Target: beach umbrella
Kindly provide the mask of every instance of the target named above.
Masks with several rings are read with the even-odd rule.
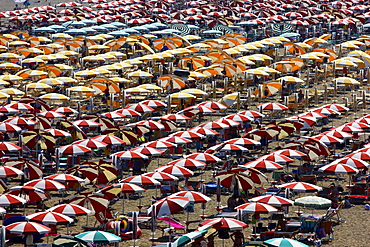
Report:
[[[281,104],[277,103],[264,103],[257,106],[257,107],[261,113],[263,110],[280,111],[289,109],[285,106]]]
[[[350,154],[345,156],[345,157],[349,157],[365,161],[370,161],[370,154],[366,152],[361,152],[357,151],[355,152]]]
[[[91,152],[91,149],[81,145],[75,144],[69,144],[71,145],[66,145],[59,148],[58,147],[58,151],[61,156],[64,155],[83,155]]]
[[[33,108],[30,104],[22,103],[21,103],[17,102],[19,103],[14,103],[5,105],[5,107],[9,107],[15,109],[19,111],[30,111],[34,110],[34,106]]]
[[[0,197],[0,206],[5,207],[18,205],[22,205],[26,203],[27,201],[24,199],[18,196],[11,194],[1,194]]]
[[[114,146],[115,145],[122,145],[127,144],[124,141],[119,138],[115,136],[109,135],[100,135],[98,136],[92,137],[92,139],[105,143],[105,144]]]
[[[102,195],[98,194],[94,194],[91,192],[79,192],[81,193],[77,194],[71,198],[70,198],[68,202],[71,203],[88,208],[92,208],[91,209],[94,213],[98,213],[103,211],[107,209],[109,204],[109,200],[105,199]]]
[[[296,150],[290,149],[283,149],[275,151],[272,153],[282,155],[292,158],[298,158],[298,159],[303,157],[307,157],[307,154],[304,153]]]
[[[174,143],[162,140],[156,140],[158,141],[147,142],[141,145],[142,146],[155,148],[161,150],[167,150],[167,149],[176,147],[178,146]],[[0,145],[0,151],[1,149],[1,143]]]
[[[59,213],[53,212],[40,212],[36,213],[26,216],[26,219],[31,221],[45,224],[49,225],[53,225],[68,224],[72,223],[74,220],[68,216]]]
[[[222,160],[212,154],[204,153],[192,153],[194,154],[186,155],[185,158],[188,159],[192,159],[200,161],[206,163],[216,163],[221,161]]]
[[[28,182],[23,185],[28,186],[34,187],[40,189],[44,191],[61,191],[65,190],[65,186],[62,184],[56,181],[43,179],[37,179]]]
[[[153,108],[147,105],[138,103],[139,104],[132,104],[125,107],[125,109],[132,110],[133,110],[140,113],[150,113],[156,111]],[[120,113],[124,115],[127,115],[122,112],[118,111]]]
[[[215,122],[212,122],[204,123],[198,126],[199,127],[207,128],[209,129],[216,130],[229,129],[230,127],[230,126],[224,123],[213,121]]]
[[[274,162],[280,164],[285,164],[293,162],[294,161],[290,158],[286,156],[281,154],[271,153],[266,155],[265,155],[258,158],[257,160],[265,160]]]
[[[111,155],[114,156],[115,156],[120,159],[128,160],[141,159],[148,159],[149,157],[145,155],[138,152],[132,151],[120,151],[122,152],[118,152]]]
[[[248,149],[240,145],[228,144],[224,144],[220,150],[219,151],[237,152],[243,152],[248,151]]]
[[[179,191],[181,192],[177,192],[169,196],[170,198],[173,197],[187,197],[191,203],[203,203],[210,202],[212,199],[202,193],[194,191]]]
[[[159,216],[163,216],[177,213],[185,209],[190,203],[189,199],[186,197],[175,196],[173,197],[167,197],[158,201],[152,205],[156,206],[155,207],[157,217]],[[148,214],[152,214],[151,213],[153,209],[153,206],[151,206],[148,210]]]
[[[144,173],[143,176],[150,177],[158,181],[178,181],[178,179],[177,177],[167,173],[163,172],[150,172],[148,173]]]
[[[263,118],[264,116],[263,114],[255,111],[249,110],[245,111],[243,111],[238,113],[238,114],[243,115],[244,115],[253,119],[256,118]]]
[[[245,116],[246,115],[237,114],[233,114],[229,115],[223,118],[228,119],[241,123],[253,121],[253,118]]]
[[[46,129],[45,131],[49,132],[53,137],[60,137],[62,138],[71,137],[71,134],[68,132],[62,130],[54,129]]]
[[[17,177],[23,175],[25,174],[20,170],[17,168],[10,166],[0,166],[0,178],[4,178]]]
[[[190,177],[194,175],[194,173],[190,170],[184,167],[179,166],[167,165],[166,166],[162,166],[155,169],[155,172],[164,172],[173,175],[177,177]]]
[[[348,112],[349,110],[350,109],[342,105],[338,104],[328,104],[321,107],[324,108],[328,108],[332,110],[334,110],[338,112]]]
[[[64,101],[66,101],[70,99],[70,98],[62,94],[54,93],[47,93],[49,94],[45,94],[39,97],[40,99],[45,100]],[[60,114],[62,113],[56,112]]]
[[[44,179],[53,180],[61,183],[72,182],[84,183],[85,181],[82,179],[78,177],[68,174],[56,174],[45,177]]]
[[[283,166],[282,166],[275,162],[263,159],[257,159],[257,160],[249,162],[243,165],[239,165],[240,168],[246,168],[246,169],[250,168],[254,168],[258,170],[269,171],[277,170],[279,169],[283,169]]]
[[[293,201],[283,197],[275,195],[261,195],[263,196],[254,197],[250,199],[251,202],[255,202],[267,204],[272,206],[277,207],[291,206],[295,203]]]
[[[178,131],[178,132],[171,134],[171,136],[175,136],[187,139],[202,139],[205,137],[201,134],[189,131]]]
[[[50,228],[35,222],[16,222],[5,227],[5,229],[9,232],[13,234],[24,235],[36,235],[49,233],[51,230]]]
[[[192,132],[200,134],[204,136],[218,136],[219,134],[219,133],[211,129],[203,127],[194,127],[196,128],[192,128],[187,131]]]
[[[159,156],[163,154],[165,152],[163,151],[155,148],[147,147],[138,147],[130,150],[140,153],[141,153],[147,156]]]
[[[242,230],[245,228],[249,227],[248,226],[247,224],[241,221],[229,218],[223,218],[225,217],[221,218],[210,219],[200,223],[201,227],[197,229],[200,230],[207,229],[212,227],[216,229],[217,230],[231,231]]]
[[[13,152],[17,152],[21,150],[22,148],[10,142],[0,142],[0,151],[3,151],[4,153]]]
[[[174,242],[175,245],[180,247],[181,246],[185,246],[193,241],[202,237],[206,235],[207,231],[203,230],[204,231],[194,231],[183,235]]]
[[[22,131],[22,129],[16,125],[9,123],[4,122],[0,123],[0,132],[6,133],[9,132],[17,132],[17,133],[21,131]]]
[[[65,118],[66,116],[60,113],[59,113],[52,111],[44,111],[46,112],[37,113],[37,115],[41,116],[41,117],[54,119],[55,118]]]
[[[141,113],[137,111],[130,109],[119,109],[121,110],[116,110],[115,112],[123,115],[128,118],[141,116]]]
[[[58,107],[54,109],[52,109],[52,111],[65,115],[78,114],[78,111],[75,110],[69,107]]]
[[[338,159],[332,162],[331,164],[342,164],[346,165],[359,169],[363,169],[369,167],[370,165],[369,163],[363,160],[352,157],[344,157],[339,159]]]
[[[267,240],[263,242],[265,244],[270,247],[307,247],[309,246],[305,244],[296,240],[288,238],[274,238]]]
[[[320,167],[318,171],[324,173],[343,174],[356,174],[360,171],[354,167],[347,165],[338,163],[336,164],[329,164],[322,167]]]
[[[322,191],[322,188],[318,186],[309,183],[301,182],[290,182],[292,183],[287,183],[282,185],[278,185],[278,188],[282,188],[289,189],[296,192],[315,192]]]
[[[246,203],[236,207],[235,209],[237,210],[241,210],[245,213],[252,214],[272,214],[277,213],[278,210],[274,207],[264,203],[254,202],[250,203]]]
[[[20,117],[13,117],[15,118],[10,118],[5,120],[4,123],[8,123],[11,124],[16,125],[22,128],[30,126],[32,126],[36,125],[36,122],[32,120],[26,118]]]
[[[1,107],[0,108],[0,113],[7,114],[14,114],[19,112],[19,111],[13,108],[3,106]]]
[[[102,124],[100,123],[89,120],[84,120],[86,119],[82,120],[72,121],[73,124],[77,126],[83,127],[87,127],[89,128],[102,126]]]
[[[140,185],[145,185],[156,186],[161,185],[161,183],[155,179],[150,177],[148,177],[144,175],[138,175],[136,176],[132,176],[124,179],[120,182],[127,183],[128,183]]]
[[[48,199],[48,196],[43,190],[35,188],[36,187],[29,186],[23,185],[25,186],[17,186],[10,188],[10,190],[9,194],[15,195],[20,197],[24,199],[28,202],[34,201],[35,202],[40,202],[44,200]]]
[[[260,143],[261,142],[250,139],[246,138],[233,138],[235,139],[231,139],[225,142],[225,143],[230,144],[244,146],[244,147],[260,145]]]
[[[188,158],[182,158],[184,159],[179,159],[169,162],[168,165],[179,166],[187,168],[191,170],[199,169],[203,169],[206,167],[206,163],[196,160]]]
[[[78,239],[91,243],[109,243],[120,242],[122,241],[121,237],[115,235],[111,233],[103,231],[89,231],[82,233],[75,236]]]
[[[331,145],[343,143],[343,140],[340,139],[336,137],[326,134],[320,134],[322,135],[313,136],[315,137],[310,137],[310,139],[316,140],[328,145]]]
[[[158,140],[159,141],[163,141],[172,143],[177,144],[185,144],[192,143],[192,141],[188,139],[183,138],[176,136],[167,136],[169,137],[165,137]]]
[[[58,205],[50,208],[46,211],[58,213],[69,216],[75,216],[88,215],[92,213],[91,210],[88,209],[84,207],[74,204],[60,204]]]
[[[80,140],[73,143],[73,144],[77,144],[83,146],[93,149],[102,149],[107,147],[109,145],[105,143],[94,139],[83,139],[85,140]]]
[[[220,178],[220,184],[225,187],[230,188],[234,188],[236,185],[239,190],[244,191],[248,190],[252,188],[253,182],[249,176],[247,174],[239,172],[227,171],[227,172],[220,174],[216,175]]]
[[[299,206],[315,208],[327,208],[331,206],[332,205],[332,201],[329,199],[321,197],[315,196],[307,196],[305,197],[298,198],[294,201],[294,205]]]

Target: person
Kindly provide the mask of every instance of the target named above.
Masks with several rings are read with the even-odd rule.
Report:
[[[227,203],[229,211],[230,210],[234,211],[236,206],[237,206],[237,200],[238,196],[234,194],[228,199]]]
[[[287,219],[285,218],[280,218],[278,221],[276,229],[276,231],[277,231],[281,230],[279,231],[284,232],[286,231]]]
[[[338,201],[339,193],[340,193],[338,189],[333,182],[330,186],[331,192],[329,196],[330,196],[330,200],[332,201],[332,206],[333,208],[337,208],[338,206]]]
[[[217,233],[219,232],[215,231],[207,237],[207,247],[212,247],[216,246],[214,244],[214,238],[219,234]]]
[[[264,227],[262,222],[259,222],[256,228],[256,233],[266,232],[268,230],[267,227]]]
[[[350,208],[356,206],[352,204],[351,203],[349,200],[349,198],[350,197],[346,196],[344,198],[344,208]]]
[[[233,247],[241,247],[243,246],[245,242],[244,235],[241,230],[238,230],[236,231],[230,236],[234,243]]]

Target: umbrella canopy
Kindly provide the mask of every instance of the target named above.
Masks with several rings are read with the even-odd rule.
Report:
[[[72,223],[74,220],[71,218],[65,215],[59,213],[53,212],[39,212],[27,216],[26,218],[31,221],[37,222],[49,225],[53,225],[66,224]]]
[[[17,168],[10,166],[0,166],[0,178],[4,178],[17,177],[23,175],[25,174],[20,170]]]
[[[155,203],[148,209],[148,214],[152,213],[153,206],[156,206],[155,207],[157,217],[158,216],[163,216],[177,213],[185,209],[190,203],[189,198],[187,197],[173,196],[175,197],[169,197],[162,199]]]
[[[264,241],[263,243],[270,247],[309,247],[309,246],[296,240],[288,238],[274,238]]]
[[[281,185],[277,186],[280,188],[291,189],[292,191],[301,192],[315,192],[322,191],[322,188],[318,186],[309,183],[301,182],[291,182],[293,183],[288,183]]]
[[[249,200],[253,202],[263,203],[276,207],[291,206],[295,203],[293,201],[280,196],[272,195],[261,195],[263,196],[254,197]]]
[[[307,197],[302,197],[297,199],[294,201],[294,205],[299,206],[315,208],[327,208],[331,206],[332,205],[332,201],[326,198],[315,196],[305,196]]]
[[[343,174],[356,174],[360,171],[354,167],[347,165],[338,163],[336,164],[329,164],[322,167],[320,167],[318,171],[324,173]]]
[[[122,241],[121,237],[115,235],[111,233],[102,231],[89,231],[76,235],[75,237],[79,239],[83,240],[90,243],[109,243],[120,242]]]
[[[59,148],[58,149],[60,155],[83,155],[87,153],[91,152],[91,149],[87,147],[81,145],[75,144],[71,144],[69,145],[63,146]]]
[[[202,193],[194,191],[182,191],[175,193],[169,196],[172,197],[176,197],[178,196],[183,197],[187,197],[191,203],[203,203],[211,201],[212,199]]]
[[[35,179],[37,180],[33,180],[26,183],[23,185],[34,187],[40,189],[44,191],[61,191],[65,190],[65,186],[62,184],[56,181],[43,179]]]
[[[145,176],[146,175],[136,175],[138,176],[134,176],[123,179],[121,182],[134,184],[141,185],[149,185],[153,186],[154,185],[156,186],[161,184],[160,182],[153,178]]]
[[[1,195],[0,196],[0,206],[6,207],[10,206],[26,204],[24,203],[28,202],[24,199],[18,196],[10,194],[3,194]]]
[[[252,214],[256,213],[263,214],[270,214],[277,213],[278,210],[274,207],[267,204],[257,202],[254,202],[250,203],[246,203],[236,207],[235,209],[239,209],[243,211],[245,213]]]
[[[88,209],[79,205],[73,204],[60,204],[49,209],[46,211],[58,213],[69,216],[76,216],[87,215],[92,214],[91,210]]]
[[[51,230],[50,228],[35,222],[16,222],[5,227],[7,231],[13,234],[24,235],[30,235],[45,234],[50,232]]]
[[[248,226],[247,224],[238,220],[233,219],[229,218],[217,218],[213,219],[207,220],[199,224],[202,226],[202,227],[197,230],[199,230],[208,229],[212,227],[213,227],[217,230],[231,231],[242,230],[245,228],[249,227]]]
[[[194,173],[190,170],[184,167],[179,166],[167,165],[166,166],[162,166],[155,169],[155,172],[164,172],[173,175],[177,177],[190,177],[194,175]]]

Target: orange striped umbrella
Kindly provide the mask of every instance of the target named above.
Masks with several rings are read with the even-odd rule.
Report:
[[[189,70],[194,70],[198,69],[205,66],[205,61],[201,58],[194,56],[192,57],[186,57],[182,58],[179,62],[179,66],[181,63],[181,67],[186,67],[190,62],[191,64],[191,69],[189,67]]]
[[[159,84],[162,88],[179,89],[181,89],[185,87],[186,85],[184,80],[180,77],[172,75],[166,75],[159,77],[157,80]]]

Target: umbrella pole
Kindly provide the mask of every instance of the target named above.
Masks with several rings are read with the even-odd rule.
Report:
[[[122,196],[122,212],[124,215],[124,193]]]

